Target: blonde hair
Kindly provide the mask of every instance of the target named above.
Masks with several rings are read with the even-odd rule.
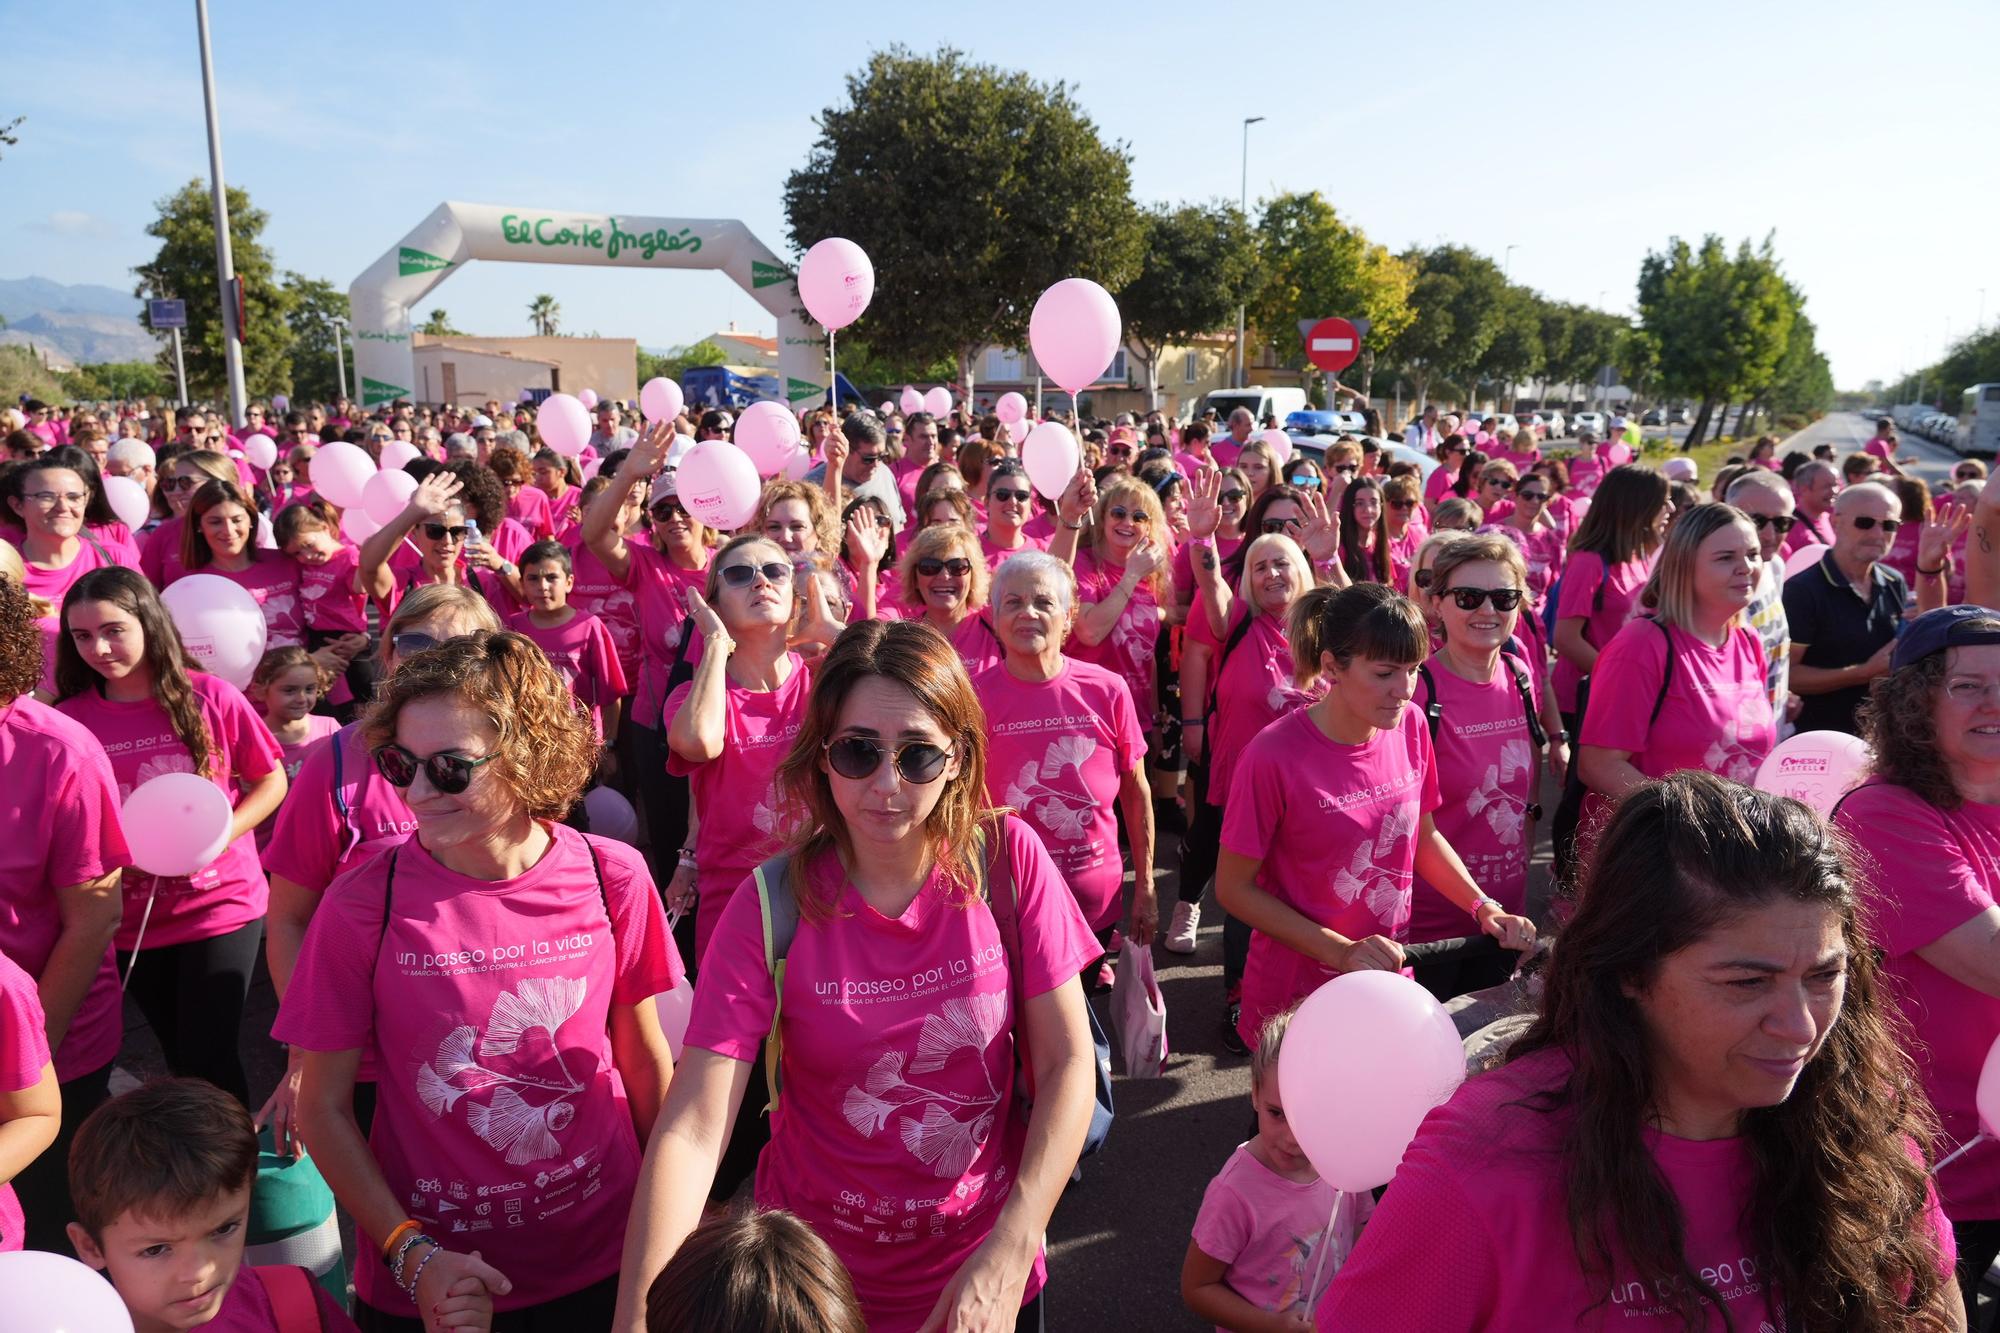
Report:
[[[1267,1017],[1260,1028],[1258,1042],[1252,1054],[1251,1074],[1253,1094],[1265,1087],[1269,1079],[1276,1076],[1283,1042],[1290,1024],[1299,1007],[1297,1003]]]
[[[384,625],[378,650],[378,658],[385,662],[392,651],[394,637],[411,626],[448,617],[461,634],[481,630],[498,633],[503,626],[496,612],[483,596],[465,585],[428,584],[408,591],[398,603],[396,609]]]
[[[1236,592],[1250,617],[1264,614],[1253,591],[1254,578],[1252,571],[1262,551],[1281,549],[1290,562],[1293,575],[1292,602],[1313,586],[1312,566],[1297,542],[1284,533],[1269,533],[1260,535],[1251,540],[1245,549],[1241,575]]]
[[[1113,502],[1123,503],[1129,510],[1135,503],[1150,516],[1149,531],[1143,536],[1163,546],[1168,537],[1164,509],[1156,492],[1148,485],[1127,474],[1122,474],[1107,481],[1100,491],[1092,525],[1090,550],[1101,566],[1109,563],[1106,515]],[[1166,602],[1168,562],[1163,559],[1146,581],[1159,602]]]
[[[815,548],[837,553],[842,546],[838,515],[833,511],[824,488],[816,484],[789,480],[773,480],[764,487],[749,531],[762,536],[772,510],[778,504],[788,500],[800,500],[807,506],[809,524],[815,535]]]
[[[921,529],[914,535],[900,562],[899,585],[904,605],[918,615],[927,604],[922,597],[916,565],[925,558],[948,559],[958,556],[969,560],[972,569],[968,572],[965,604],[968,612],[975,612],[987,605],[989,593],[989,579],[985,558],[976,537],[968,527],[951,524],[943,524]]]
[[[1695,581],[1699,547],[1714,533],[1735,524],[1750,532],[1748,544],[1753,554],[1759,549],[1754,526],[1743,512],[1730,505],[1717,502],[1706,502],[1688,507],[1670,526],[1656,565],[1641,594],[1640,602],[1661,622],[1688,630],[1692,625],[1696,609]],[[1726,630],[1742,625],[1744,612],[1740,610],[1727,621]]]
[[[1457,526],[1469,522],[1475,528],[1484,522],[1484,512],[1478,504],[1466,498],[1455,496],[1449,496],[1439,503],[1432,516],[1433,529],[1465,530]]]

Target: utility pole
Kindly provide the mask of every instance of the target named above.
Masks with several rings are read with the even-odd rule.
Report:
[[[1235,359],[1233,386],[1239,388],[1245,385],[1245,364],[1246,308],[1240,301],[1236,324]],[[1247,221],[1247,148],[1249,127],[1266,118],[1261,116],[1243,118],[1242,127],[1242,176],[1240,190],[1240,211]]]
[[[348,396],[345,356],[341,331],[346,325],[347,321],[337,316],[331,316],[329,320],[335,343],[337,372],[340,397],[345,400]]]
[[[212,197],[229,397],[230,424],[240,428],[245,422],[245,386],[242,359],[242,332],[238,318],[237,285],[234,273],[221,151],[206,0],[195,0],[212,182]]]

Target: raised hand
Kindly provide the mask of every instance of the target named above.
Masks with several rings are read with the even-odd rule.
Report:
[[[842,470],[850,452],[849,444],[842,433],[835,431],[823,444],[822,449],[826,462],[826,472],[829,478]]]
[[[1058,500],[1058,513],[1061,520],[1070,524],[1079,523],[1094,508],[1097,498],[1094,478],[1088,467],[1080,467]]]
[[[730,637],[719,615],[714,611],[700,591],[694,588],[688,588],[684,600],[688,619],[711,646]]]
[[[1960,506],[1954,499],[1948,499],[1937,505],[1932,519],[1923,523],[1919,535],[1916,564],[1920,568],[1936,569],[1944,564],[1960,538],[1969,530],[1972,519],[1971,509]]]
[[[1219,500],[1222,482],[1220,472],[1215,468],[1204,466],[1197,469],[1194,477],[1190,478],[1187,518],[1190,534],[1194,539],[1211,538],[1219,528],[1221,518]]]
[[[655,424],[630,450],[620,469],[620,476],[633,479],[651,477],[663,468],[666,455],[675,437],[673,422],[667,421]]]
[[[1330,561],[1337,555],[1339,547],[1339,521],[1325,497],[1316,492],[1305,491],[1300,503],[1305,512],[1304,526],[1300,534],[1300,544],[1310,558],[1319,563]]]
[[[1162,546],[1149,538],[1138,543],[1127,557],[1126,573],[1137,581],[1142,581],[1153,573],[1164,563],[1165,555]]]
[[[878,522],[873,508],[864,504],[850,515],[845,526],[845,540],[846,548],[856,568],[870,578],[887,549],[888,536]]]
[[[452,507],[464,486],[459,478],[448,472],[437,472],[420,482],[405,510],[419,519],[440,517]]]

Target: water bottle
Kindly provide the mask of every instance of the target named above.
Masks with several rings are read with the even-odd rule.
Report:
[[[465,545],[470,548],[479,546],[483,542],[479,526],[476,520],[468,519],[466,523],[466,534]]]

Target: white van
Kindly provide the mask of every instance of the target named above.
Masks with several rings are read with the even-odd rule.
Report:
[[[1308,402],[1305,389],[1296,387],[1276,387],[1250,386],[1245,388],[1216,390],[1206,395],[1193,411],[1196,418],[1211,408],[1216,410],[1220,422],[1226,425],[1231,412],[1239,406],[1250,410],[1257,425],[1261,427],[1266,418],[1271,417],[1282,424],[1292,412],[1307,410]]]

